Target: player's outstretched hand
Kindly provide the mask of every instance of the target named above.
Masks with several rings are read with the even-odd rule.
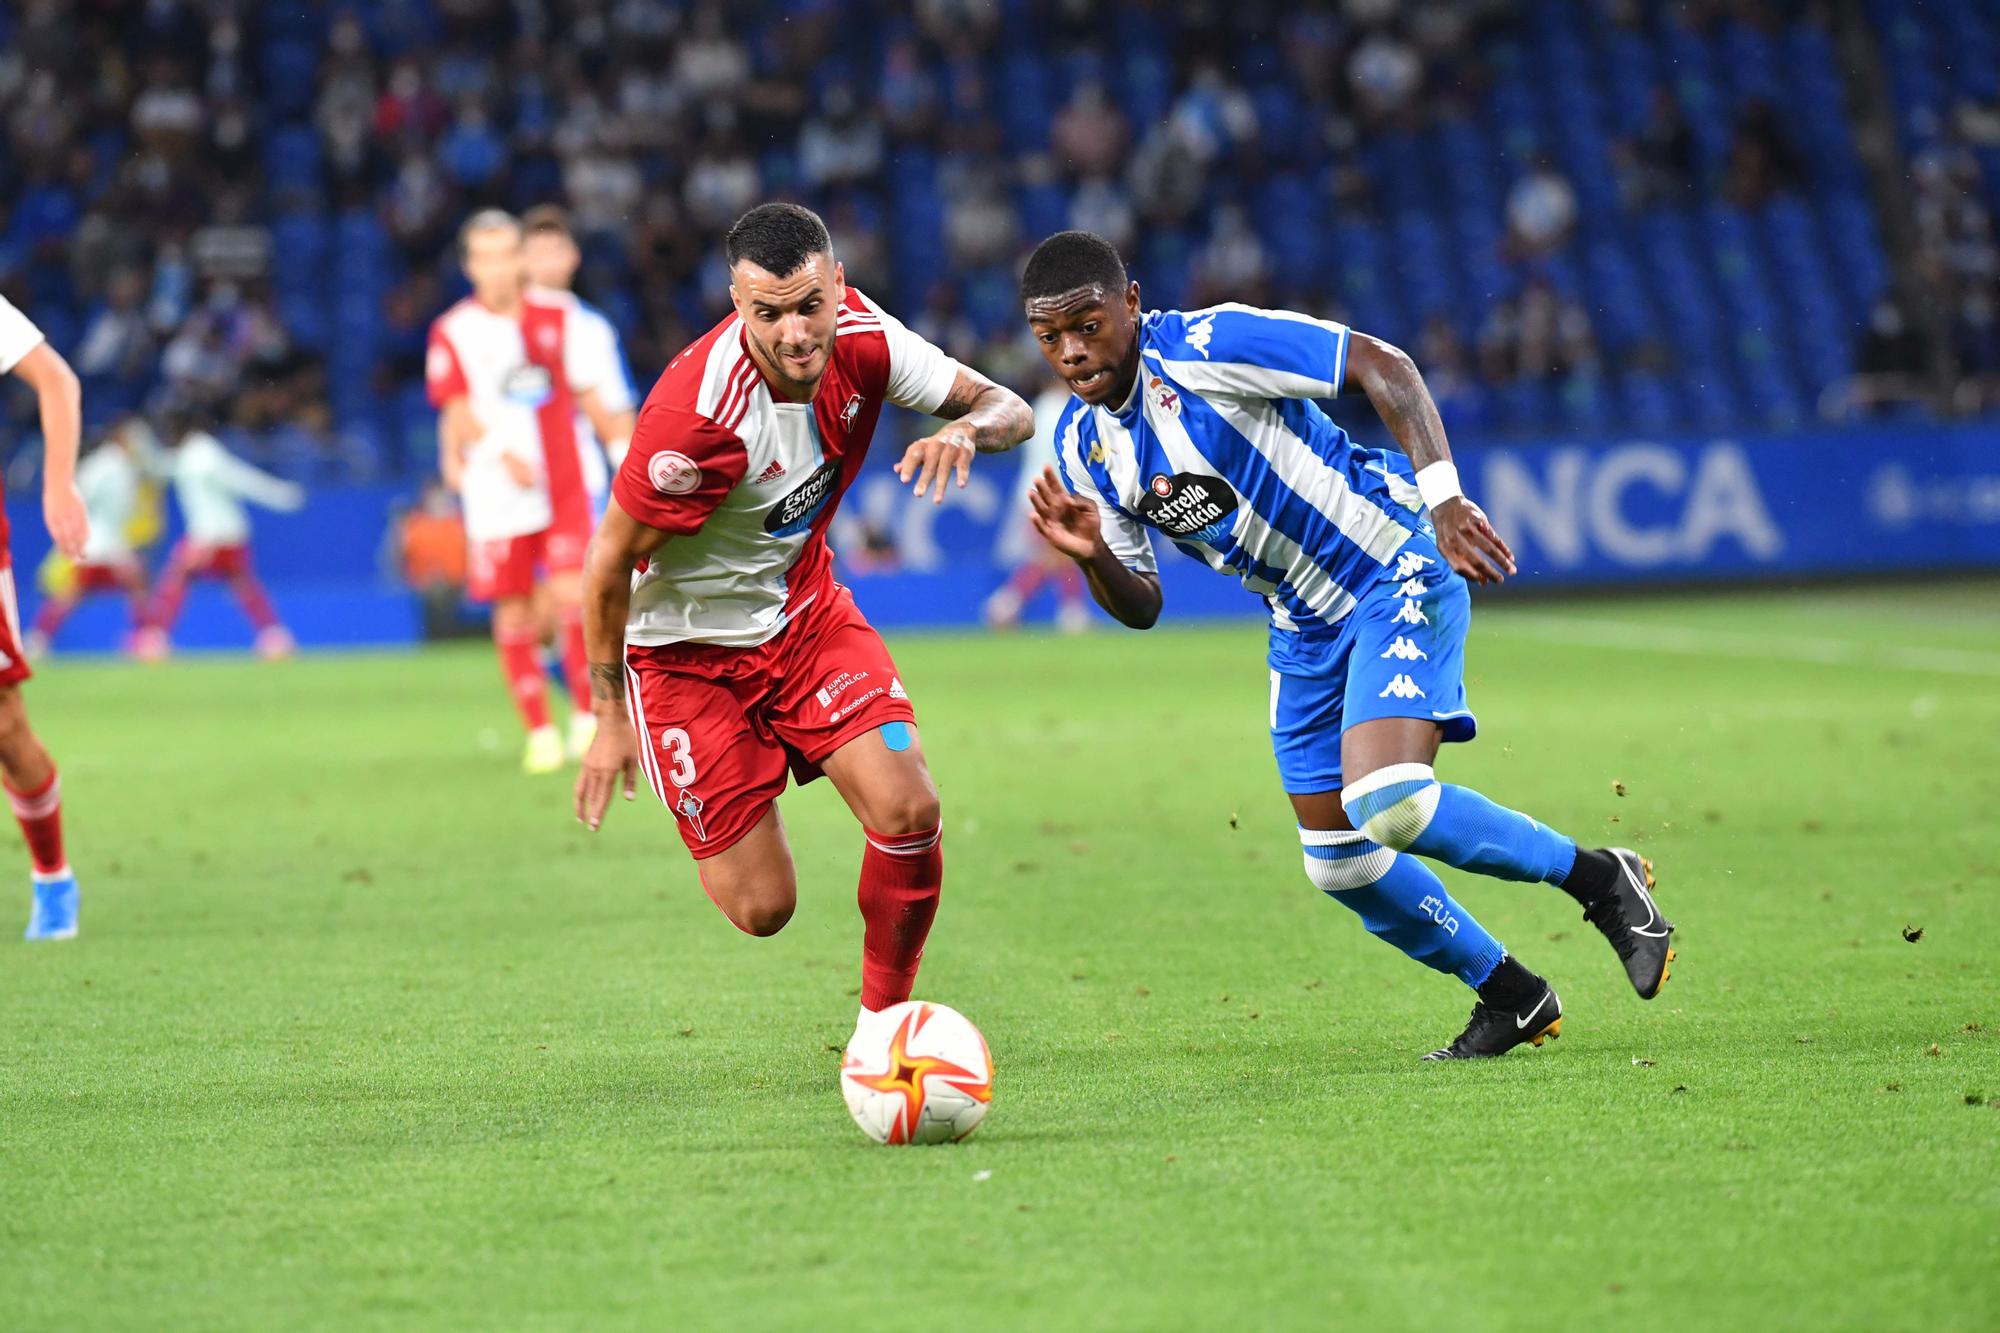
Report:
[[[54,545],[66,557],[73,561],[80,559],[89,536],[89,521],[84,503],[75,485],[44,490],[43,503],[45,523]]]
[[[1069,493],[1063,486],[1054,468],[1046,466],[1029,491],[1031,525],[1058,552],[1080,562],[1092,558],[1101,543],[1101,524],[1096,505]]]
[[[636,795],[637,758],[636,742],[631,728],[620,719],[606,719],[601,716],[596,735],[583,760],[575,791],[575,813],[579,821],[594,831],[598,829],[616,791],[622,783],[624,799],[631,801]]]
[[[1457,495],[1430,510],[1439,550],[1454,571],[1478,584],[1497,583],[1518,571],[1511,549],[1497,533],[1482,510],[1467,497]]]
[[[933,503],[941,503],[947,492],[947,481],[955,475],[957,487],[963,488],[968,482],[973,459],[977,451],[961,432],[948,429],[912,443],[894,469],[900,479],[907,482],[915,478],[913,493],[920,499],[929,488]]]

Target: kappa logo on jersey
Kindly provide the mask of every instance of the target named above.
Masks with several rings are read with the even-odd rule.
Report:
[[[787,473],[782,461],[774,460],[754,479],[754,484],[763,485],[782,479]]]
[[[864,396],[860,393],[855,391],[850,397],[840,415],[840,420],[844,430],[850,430],[864,403]]]
[[[1378,698],[1395,697],[1406,700],[1427,697],[1422,689],[1406,674],[1398,674],[1378,693]]]
[[[1149,386],[1161,408],[1176,416],[1180,416],[1181,408],[1178,394],[1159,377],[1155,376],[1149,379]]]
[[[705,842],[708,838],[702,819],[704,802],[689,789],[682,787],[674,808],[677,814],[685,818],[695,833],[698,839]]]
[[[1138,509],[1139,518],[1178,540],[1206,543],[1217,543],[1229,534],[1239,502],[1236,493],[1220,478],[1185,472],[1172,475],[1156,474],[1149,484],[1150,493],[1140,497]]]
[[[684,495],[695,491],[701,483],[702,473],[700,468],[690,456],[676,451],[664,450],[652,456],[647,463],[649,478],[657,490],[667,495]]]
[[[1106,455],[1101,441],[1093,440],[1091,447],[1088,452],[1087,461],[1091,463],[1100,464],[1106,462]]]
[[[1430,622],[1414,600],[1406,600],[1393,618],[1394,622],[1403,623],[1428,625]]]
[[[1422,597],[1427,591],[1427,587],[1421,578],[1410,578],[1399,587],[1397,595],[1405,597]]]
[[[1385,659],[1393,657],[1405,661],[1428,660],[1428,654],[1406,637],[1398,635],[1389,647],[1378,656]]]
[[[1400,580],[1407,580],[1415,576],[1425,567],[1433,563],[1430,558],[1419,553],[1406,551],[1398,553],[1395,577]]]
[[[1214,314],[1210,313],[1188,323],[1185,338],[1187,345],[1195,349],[1206,360],[1211,359],[1208,347],[1213,335]]]
[[[774,536],[788,537],[806,530],[829,498],[842,470],[839,460],[827,460],[796,488],[772,506],[764,521],[765,530]]]
[[[553,380],[547,368],[532,364],[525,364],[510,370],[502,382],[502,393],[509,401],[532,407],[539,407],[548,401],[553,391]]]

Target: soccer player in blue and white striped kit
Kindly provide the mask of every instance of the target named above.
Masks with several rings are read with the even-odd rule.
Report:
[[[1325,319],[1230,304],[1192,312],[1146,311],[1114,247],[1096,235],[1071,230],[1046,239],[1030,258],[1020,287],[1028,321],[1047,362],[1074,394],[1057,428],[1059,473],[1046,469],[1032,497],[1036,530],[1081,565],[1098,602],[1119,621],[1142,630],[1156,622],[1162,599],[1147,528],[1264,597],[1269,606],[1270,732],[1282,780],[1296,814],[1308,878],[1413,959],[1463,980],[1478,996],[1465,1031],[1426,1059],[1482,1058],[1560,1033],[1561,1004],[1551,984],[1519,963],[1452,896],[1420,857],[1505,880],[1551,883],[1573,897],[1616,950],[1638,995],[1650,1000],[1667,978],[1673,928],[1653,904],[1651,866],[1630,849],[1580,849],[1573,840],[1466,787],[1439,782],[1433,767],[1440,741],[1471,741],[1477,729],[1462,679],[1471,582],[1496,582],[1515,571],[1511,551],[1460,488],[1435,405],[1411,359],[1399,349]],[[1360,448],[1315,404],[1348,388],[1364,391],[1404,452]]]

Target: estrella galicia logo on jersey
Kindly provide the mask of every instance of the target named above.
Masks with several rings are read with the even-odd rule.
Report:
[[[1217,477],[1185,472],[1172,475],[1156,474],[1149,484],[1149,492],[1139,497],[1139,518],[1177,540],[1214,544],[1224,540],[1234,524],[1231,516],[1239,506],[1238,496],[1228,484]]]
[[[839,460],[827,460],[805,480],[770,508],[764,522],[765,530],[774,536],[789,537],[807,529],[830,496],[840,476],[841,466]]]
[[[518,366],[507,373],[502,382],[502,393],[511,402],[532,407],[539,407],[548,401],[552,391],[552,379],[546,367],[530,363]]]

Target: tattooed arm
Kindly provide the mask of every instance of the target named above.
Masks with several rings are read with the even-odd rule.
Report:
[[[630,601],[632,571],[636,563],[653,555],[666,540],[666,534],[629,516],[614,497],[591,540],[585,559],[582,594],[585,644],[589,662],[593,710],[598,723],[597,735],[583,761],[575,792],[575,813],[592,831],[598,828],[621,779],[625,799],[632,800],[636,792],[637,748],[626,705],[625,637]]]
[[[950,423],[932,435],[911,444],[896,468],[899,478],[909,482],[915,476],[914,491],[919,497],[931,488],[933,502],[941,502],[946,492],[947,477],[955,473],[957,485],[963,487],[968,481],[973,454],[1007,451],[1033,435],[1034,428],[1033,410],[1018,394],[961,365],[950,391],[932,415]]]
[[[1397,347],[1358,332],[1351,332],[1343,385],[1362,389],[1417,471],[1419,487],[1437,533],[1438,549],[1455,571],[1477,583],[1498,582],[1517,571],[1512,553],[1478,506],[1459,492],[1456,471],[1436,404],[1411,358]]]

